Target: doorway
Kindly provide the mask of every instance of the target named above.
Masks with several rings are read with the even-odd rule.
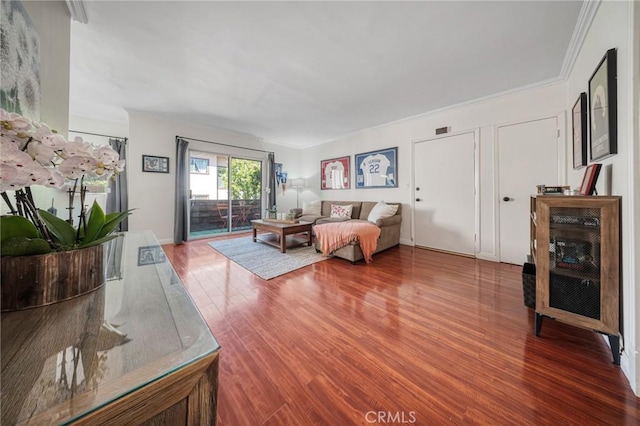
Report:
[[[415,244],[422,247],[471,256],[476,255],[476,178],[475,133],[470,132],[415,143],[414,169],[415,183],[414,199],[415,203]]]
[[[555,186],[559,184],[560,175],[559,164],[559,133],[558,116],[501,126],[497,128],[498,146],[498,183],[500,262],[521,265],[525,262],[530,251],[529,244],[530,235],[529,224],[530,195],[535,192],[537,185]]]
[[[262,161],[206,152],[190,150],[189,199],[189,238],[199,238],[226,233],[251,229],[251,220],[261,218],[262,192]]]

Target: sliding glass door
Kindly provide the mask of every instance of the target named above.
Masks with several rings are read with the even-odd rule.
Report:
[[[229,177],[231,183],[229,186],[230,190],[231,210],[231,230],[236,231],[252,229],[251,220],[260,218],[262,201],[261,199],[262,189],[262,162],[255,160],[236,158],[232,157]]]
[[[261,214],[262,174],[262,161],[247,159],[205,152],[190,151],[190,238],[206,237],[218,234],[251,229],[251,220],[260,218]]]

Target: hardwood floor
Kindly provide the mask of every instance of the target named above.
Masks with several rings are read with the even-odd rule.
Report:
[[[598,334],[546,319],[540,338],[533,334],[533,311],[523,304],[521,267],[478,260],[403,246],[376,255],[370,265],[331,258],[266,282],[211,249],[204,240],[163,248],[221,345],[218,417],[220,425],[396,424],[583,425],[636,425],[640,423],[640,399],[635,397],[621,369],[613,364],[610,350]]]

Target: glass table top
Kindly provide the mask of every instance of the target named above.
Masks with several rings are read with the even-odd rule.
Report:
[[[219,346],[164,254],[152,232],[131,232],[110,242],[106,252],[107,283],[92,293],[49,306],[1,314],[1,423],[9,425],[25,422],[36,424],[66,424],[152,382],[219,350]]]

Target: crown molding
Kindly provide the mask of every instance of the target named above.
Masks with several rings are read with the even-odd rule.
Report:
[[[79,22],[83,24],[87,24],[88,20],[83,0],[65,0],[68,10],[72,19]]]
[[[560,76],[563,80],[567,80],[572,70],[597,11],[601,3],[601,0],[586,0],[583,4],[567,50],[565,56],[560,72]]]

